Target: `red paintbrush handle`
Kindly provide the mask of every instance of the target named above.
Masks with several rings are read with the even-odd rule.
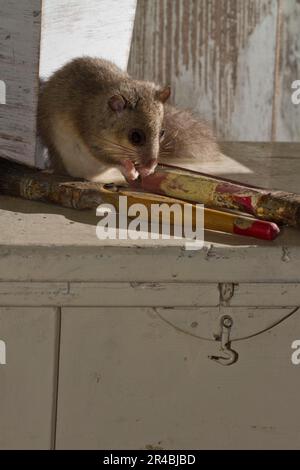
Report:
[[[253,237],[260,239],[267,240],[273,240],[279,235],[280,231],[279,227],[275,223],[271,222],[254,219],[253,220],[249,218],[246,223],[244,218],[238,218],[234,221],[233,228],[233,233],[240,235],[248,236]]]

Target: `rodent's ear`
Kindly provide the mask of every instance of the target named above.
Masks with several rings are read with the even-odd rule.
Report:
[[[109,99],[108,103],[111,109],[116,112],[119,113],[120,113],[124,110],[126,106],[126,102],[124,98],[120,95],[114,95]]]
[[[169,98],[171,94],[171,90],[170,86],[167,86],[161,89],[156,91],[156,98],[163,103],[165,103]]]

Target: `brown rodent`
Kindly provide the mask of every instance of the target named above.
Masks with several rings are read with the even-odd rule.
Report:
[[[212,131],[208,126],[196,119],[188,111],[180,111],[165,104],[170,95],[170,87],[161,88],[150,82],[135,80],[112,63],[101,59],[84,57],[73,60],[60,69],[41,87],[38,108],[38,131],[43,143],[48,149],[51,167],[57,172],[94,181],[101,179],[101,174],[109,168],[118,168],[128,181],[135,180],[138,176],[145,177],[154,171],[158,161],[171,160],[178,161],[213,157],[218,150]]]

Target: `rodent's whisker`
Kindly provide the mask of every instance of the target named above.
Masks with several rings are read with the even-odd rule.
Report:
[[[106,138],[104,138],[102,139],[110,144],[110,145],[123,150],[134,155],[138,154],[137,153],[136,151],[129,147],[125,146],[121,144],[117,144],[117,143],[110,140]]]

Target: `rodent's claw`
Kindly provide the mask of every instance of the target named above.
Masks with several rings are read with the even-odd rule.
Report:
[[[132,161],[128,159],[127,159],[122,162],[120,169],[120,170],[125,178],[128,182],[136,180],[139,176],[139,172],[136,169]]]

